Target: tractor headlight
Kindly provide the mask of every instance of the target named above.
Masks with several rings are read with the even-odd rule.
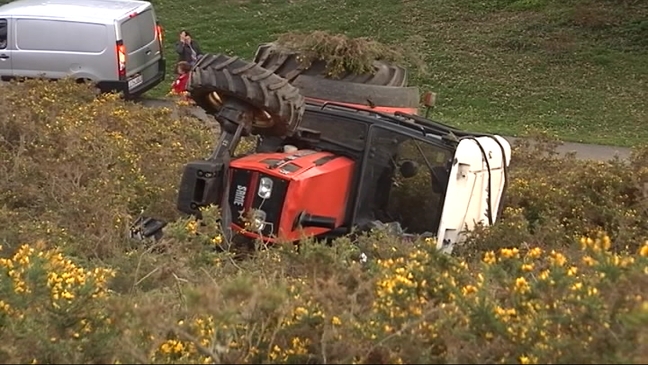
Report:
[[[266,220],[266,213],[262,210],[258,210],[258,209],[253,211],[251,219],[251,223],[253,231],[261,231],[265,228]]]
[[[269,178],[268,177],[264,177],[260,179],[260,180],[258,192],[258,196],[264,199],[266,199],[270,198],[272,190],[273,185],[273,181]]]

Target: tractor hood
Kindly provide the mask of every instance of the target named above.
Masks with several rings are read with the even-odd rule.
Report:
[[[289,241],[299,240],[303,233],[307,236],[318,235],[338,227],[342,224],[345,216],[349,188],[355,165],[352,160],[329,152],[321,152],[310,150],[300,150],[290,153],[262,153],[249,155],[232,161],[230,166],[231,170],[231,188],[228,200],[231,211],[235,212],[232,225],[237,232],[252,238],[261,238],[267,241],[273,241],[277,238]],[[314,226],[306,227],[302,230],[299,226],[300,218],[304,213],[310,216],[324,217],[331,222],[330,227]],[[257,228],[247,230],[245,212],[253,212]]]
[[[443,210],[437,237],[437,248],[446,253],[451,253],[454,245],[462,242],[464,230],[471,230],[480,222],[490,225],[494,223],[498,215],[505,190],[507,181],[507,171],[511,157],[511,148],[509,142],[499,136],[484,136],[480,137],[469,137],[461,139],[457,147],[454,157],[444,203]]]

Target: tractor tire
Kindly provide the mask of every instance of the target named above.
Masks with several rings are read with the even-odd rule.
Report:
[[[419,107],[420,99],[420,92],[418,87],[403,87],[371,85],[356,83],[343,82],[328,79],[302,75],[291,83],[300,90],[301,94],[308,98],[341,103],[348,103],[362,105],[397,108],[406,108],[415,109]]]
[[[326,62],[319,60],[313,61],[311,65],[307,68],[300,63],[297,52],[284,49],[273,43],[267,43],[259,46],[253,60],[263,67],[276,73],[282,77],[288,79],[306,98],[321,102],[327,101],[368,106],[372,105],[381,107],[414,109],[418,108],[420,101],[420,93],[418,87],[407,87],[407,70],[401,67],[390,65],[380,61],[374,61],[374,73],[360,74],[346,73],[338,78],[329,78],[326,74]]]
[[[302,80],[302,84],[316,82],[320,78],[327,78],[326,71],[326,62],[322,60],[314,60],[308,68],[304,68],[297,58],[299,55],[296,51],[291,51],[281,48],[276,43],[266,43],[260,45],[255,53],[254,62],[259,64],[263,67],[271,70],[281,76],[290,80],[291,82],[304,76],[310,76],[309,80]],[[347,83],[353,83],[369,85],[401,87],[407,86],[408,78],[407,70],[403,67],[391,65],[381,61],[373,61],[374,73],[356,74],[349,72],[344,73],[334,79],[330,78],[327,79]]]
[[[251,134],[281,137],[292,135],[298,128],[305,110],[305,100],[297,88],[290,84],[287,80],[257,64],[234,57],[221,54],[207,54],[202,57],[191,70],[187,89],[195,103],[208,113],[216,116],[228,98],[233,98],[250,106],[254,110],[265,116],[265,120],[255,119],[251,129]]]

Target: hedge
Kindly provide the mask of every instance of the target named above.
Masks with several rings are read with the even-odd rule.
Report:
[[[330,246],[304,241],[298,252],[292,244],[284,244],[243,256],[227,248],[213,222],[219,216],[216,208],[206,209],[204,226],[174,210],[175,195],[183,163],[207,155],[214,141],[211,129],[179,108],[151,109],[107,95],[96,98],[82,85],[66,82],[30,81],[5,87],[0,106],[0,225],[0,358],[11,363],[639,363],[648,363],[648,235],[645,190],[648,174],[648,149],[637,149],[629,161],[592,162],[557,156],[551,139],[536,139],[533,144],[515,146],[505,210],[496,226],[476,228],[452,256],[437,254],[432,239],[404,242],[381,231],[341,239]],[[128,224],[141,212],[170,220],[163,239],[156,243],[133,242],[126,235]]]

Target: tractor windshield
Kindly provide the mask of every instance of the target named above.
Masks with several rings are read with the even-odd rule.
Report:
[[[377,220],[383,223],[397,221],[407,233],[419,234],[427,232],[435,234],[438,230],[451,161],[453,154],[451,149],[435,145],[424,139],[407,135],[395,130],[374,126],[369,137],[370,152],[364,166],[360,191],[359,204],[356,214],[359,224]]]

